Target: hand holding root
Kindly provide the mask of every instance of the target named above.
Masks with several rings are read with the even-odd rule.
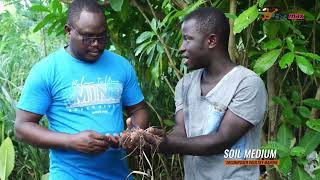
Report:
[[[107,134],[105,135],[105,139],[107,140],[110,147],[115,148],[119,148],[120,140],[120,136],[116,133],[114,133],[113,136],[109,134]]]
[[[134,128],[128,129],[123,132],[120,137],[120,146],[125,149],[126,149],[131,153],[139,154],[139,150],[141,152],[142,150],[146,152],[154,152],[157,150],[159,145],[165,140],[165,132],[162,130],[154,128],[153,129],[152,127],[145,130],[138,128]]]
[[[146,131],[147,133],[144,134],[144,137],[145,139],[148,143],[158,147],[161,144],[166,142],[167,140],[166,132],[164,130],[151,127],[147,128]]]

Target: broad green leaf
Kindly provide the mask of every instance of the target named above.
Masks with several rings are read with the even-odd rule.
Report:
[[[153,36],[154,34],[155,33],[148,31],[146,31],[141,34],[140,35],[136,40],[136,43],[139,44],[149,38]]]
[[[267,0],[258,0],[259,7],[261,7],[262,8],[264,4]]]
[[[299,104],[300,102],[300,95],[295,89],[292,93],[291,99],[294,104]]]
[[[156,49],[157,42],[155,41],[154,41],[147,47],[146,52],[148,56],[152,50],[152,49]]]
[[[62,7],[59,1],[60,0],[52,0],[50,4],[51,7],[54,13],[58,12],[56,11],[61,12],[62,11]]]
[[[292,156],[295,156],[300,157],[305,155],[305,151],[304,147],[296,146],[297,147],[293,147],[290,152],[291,157]]]
[[[279,65],[281,69],[287,68],[290,64],[291,66],[292,61],[293,63],[294,57],[295,57],[293,52],[288,52],[290,53],[285,53],[287,54],[283,55],[279,62]]]
[[[308,154],[309,154],[317,148],[320,143],[319,138],[320,140],[320,133],[316,131],[312,130],[307,130],[309,131],[306,131],[299,144],[297,145],[305,148],[305,153]]]
[[[154,80],[156,88],[157,87],[161,86],[160,85],[159,78],[159,73],[160,75],[159,71],[160,59],[157,59],[156,63],[151,72],[152,78]]]
[[[292,108],[290,104],[283,104],[283,108],[282,115],[284,116],[284,120],[292,125],[296,127],[299,127],[301,125],[302,121],[299,117],[300,116],[295,115]]]
[[[0,179],[2,179],[4,180],[8,178],[14,167],[14,158],[15,156],[14,147],[10,138],[8,136],[2,143],[0,147]]]
[[[170,5],[169,0],[164,0],[162,3],[161,9],[162,8],[163,9],[168,5]]]
[[[306,122],[306,125],[310,128],[318,132],[319,134],[320,132],[320,119],[315,119],[317,120],[310,120]]]
[[[304,104],[310,107],[320,109],[320,100],[312,99],[314,98],[308,98],[310,99],[305,99],[303,100],[303,104]]]
[[[293,25],[287,20],[284,20],[286,21],[282,21],[285,23],[286,23],[286,24],[289,28],[293,30],[294,33],[298,35],[301,39],[305,39],[304,35],[302,34],[300,30]]]
[[[272,98],[272,102],[273,101],[278,104],[281,104],[282,103],[281,98],[277,96],[273,96]]]
[[[311,112],[307,107],[303,106],[299,106],[298,109],[299,114],[303,117],[308,118],[310,117],[311,113]]]
[[[290,51],[293,52],[294,52],[294,48],[295,48],[293,41],[291,37],[287,37],[286,40],[287,45]]]
[[[292,164],[292,162],[290,156],[287,156],[279,158],[280,163],[279,168],[280,172],[286,176],[291,172]]]
[[[288,147],[284,145],[279,143],[280,142],[273,141],[269,141],[268,144],[267,144],[261,148],[264,149],[270,149],[277,150],[277,153],[280,157],[289,156],[290,151],[289,147]]]
[[[286,97],[282,96],[283,97],[275,96],[271,98],[273,99],[272,100],[276,103],[282,105],[280,106],[284,108],[288,108],[292,109],[290,103]]]
[[[296,55],[295,58],[296,56],[296,62],[298,66],[301,71],[308,75],[312,75],[314,72],[313,66],[312,65],[305,57]]]
[[[126,0],[124,0],[122,5],[121,10],[122,11],[118,12],[120,19],[121,17],[122,23],[127,23],[127,21],[129,18],[129,12],[130,6],[128,1]]]
[[[33,5],[30,9],[31,11],[38,12],[50,12],[50,11],[47,7],[40,5]]]
[[[269,50],[274,49],[277,47],[281,46],[282,42],[278,37],[277,39],[273,39],[269,41],[262,44],[262,48],[265,50]]]
[[[33,31],[33,32],[37,32],[38,31],[42,28],[52,20],[56,17],[55,16],[53,13],[49,13],[51,14],[46,15],[42,21],[37,24]]]
[[[278,142],[283,145],[287,147],[289,147],[292,139],[293,139],[293,137],[292,133],[288,127],[284,124],[282,124],[279,129],[277,135],[277,142]]]
[[[315,64],[314,67],[314,73],[315,77],[320,78],[320,64]]]
[[[157,45],[157,51],[160,53],[164,53],[164,48],[163,50],[162,44],[161,46],[158,42]]]
[[[315,176],[315,179],[318,180],[320,179],[320,169],[316,169],[314,172]],[[319,12],[319,14],[320,14],[320,13]]]
[[[151,41],[143,43],[142,44],[138,46],[135,50],[135,56],[137,56],[151,43],[153,42]]]
[[[297,165],[293,173],[293,179],[296,180],[308,180],[312,178],[304,171],[304,169]]]
[[[49,180],[49,173],[47,173],[41,176],[41,180]]]
[[[301,52],[297,52],[297,53],[312,59],[313,60],[319,60],[320,62],[320,56],[318,54],[310,53]]]
[[[150,52],[148,47],[147,53],[148,55],[147,62],[148,68],[151,64],[152,60],[154,60],[154,54],[156,47],[155,49],[156,45],[157,44],[154,44],[150,46]]]
[[[110,3],[113,10],[117,11],[121,11],[122,6],[123,4],[123,0],[109,0]]]
[[[302,121],[300,117],[295,115],[291,115],[293,116],[287,119],[289,120],[286,122],[290,122],[289,123],[297,128],[301,126]]]
[[[175,124],[175,122],[173,120],[169,119],[165,120],[164,119],[164,124],[169,127],[173,127]]]
[[[274,39],[279,31],[282,24],[283,27],[286,24],[276,21],[270,20],[263,22],[263,31],[267,36],[268,37],[270,38],[268,39]],[[281,28],[281,32],[285,30],[285,28]],[[287,28],[288,30],[288,27]]]
[[[59,0],[57,5],[58,13],[61,14],[62,14],[62,5],[60,1]]]
[[[55,29],[59,22],[60,24],[60,21],[59,20],[55,20],[50,26],[48,29],[48,33],[49,35],[52,34],[53,30]]]
[[[231,13],[224,13],[226,17],[230,19],[235,20],[237,17],[235,14]]]
[[[297,11],[295,10],[291,13],[294,13],[298,14],[296,13],[303,14],[304,15],[304,19],[307,21],[314,21],[315,19],[314,15],[310,13],[310,12],[303,9]]]
[[[277,50],[273,50],[264,54],[260,57],[257,60],[253,68],[256,73],[260,75],[261,74],[268,70],[275,62],[280,54],[281,53],[281,49],[275,49]]]
[[[289,119],[289,121],[295,120],[294,119],[294,115],[292,109],[289,107],[285,107],[282,112],[284,116],[288,119]],[[294,123],[293,125],[295,125]]]
[[[166,15],[164,19],[162,20],[161,25],[162,26],[166,25],[167,26],[170,24],[167,24],[168,20],[171,19],[172,15],[174,12],[175,11],[171,11],[170,13]]]
[[[157,23],[156,19],[153,18],[151,22],[151,29],[155,32],[157,32]]]
[[[255,20],[258,16],[258,10],[257,5],[254,5],[243,12],[235,19],[233,33],[235,34],[239,33]]]

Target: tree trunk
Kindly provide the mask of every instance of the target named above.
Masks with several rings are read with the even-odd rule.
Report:
[[[233,19],[229,19],[230,29],[229,37],[228,50],[230,55],[231,61],[235,63],[237,58],[237,53],[236,46],[235,35],[233,33],[234,21]],[[230,4],[229,13],[232,14],[236,14],[236,9],[237,7],[236,0],[230,0]]]
[[[268,106],[269,104],[268,111],[269,122],[268,127],[268,140],[274,140],[276,136],[277,120],[277,113],[276,108],[277,108],[276,104],[272,101],[272,97],[275,96],[276,96],[276,83],[275,85],[276,79],[276,66],[272,66],[268,71],[267,74],[267,80],[268,100]],[[277,175],[275,169],[271,166],[267,166],[268,178],[268,180],[275,180],[277,179]]]
[[[277,67],[273,66],[268,70],[267,75],[267,82],[268,98],[269,108],[268,106],[269,125],[268,137],[269,141],[270,139],[274,140],[276,131],[276,118],[277,120],[276,113],[276,108],[277,108],[276,104],[272,101],[272,97],[275,96],[276,96],[276,87],[275,82],[276,68]]]

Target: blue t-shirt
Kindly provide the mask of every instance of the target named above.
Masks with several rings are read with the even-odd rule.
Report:
[[[106,134],[121,133],[124,129],[123,112],[121,107],[135,105],[144,99],[141,90],[138,85],[136,74],[133,68],[126,59],[109,51],[105,51],[95,63],[91,64],[80,61],[74,58],[62,48],[36,64],[32,69],[27,79],[17,107],[23,110],[42,115],[46,115],[49,121],[49,129],[53,131],[74,134],[86,130],[92,130],[102,134]],[[126,154],[124,150],[114,149],[111,148],[100,154],[87,154],[71,150],[55,149],[50,149],[50,179],[55,180],[70,180],[75,179],[79,180],[110,179],[114,180],[119,179],[124,180],[128,175],[128,166],[125,158]]]

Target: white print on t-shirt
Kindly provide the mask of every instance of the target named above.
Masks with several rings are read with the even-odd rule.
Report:
[[[93,114],[102,113],[106,113],[108,108],[112,108],[115,105],[120,103],[123,86],[121,82],[112,80],[111,77],[107,76],[104,78],[97,78],[97,82],[85,82],[85,78],[86,77],[82,76],[81,81],[75,80],[72,81],[72,86],[70,96],[68,102],[66,106],[69,110],[69,112],[73,111],[77,111],[77,109],[84,110],[91,110]]]

